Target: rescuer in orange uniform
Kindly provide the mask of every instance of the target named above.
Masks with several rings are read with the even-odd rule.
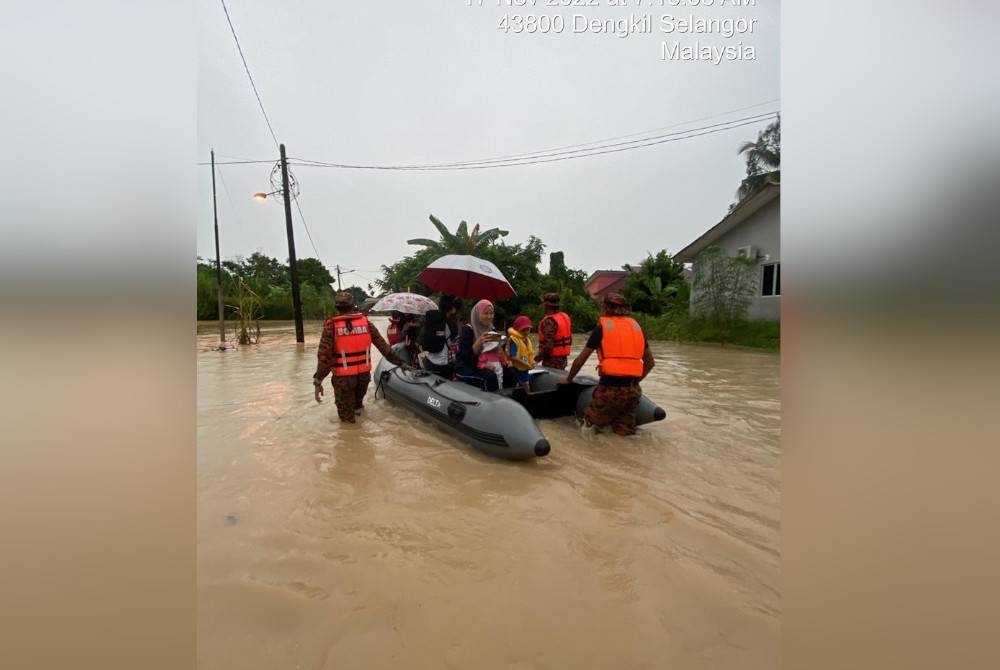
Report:
[[[629,315],[629,307],[623,296],[617,293],[610,293],[603,299],[602,314],[597,325],[591,333],[585,346],[574,361],[567,376],[561,383],[570,383],[593,352],[597,350],[599,361],[598,369],[599,381],[583,420],[584,429],[596,430],[609,425],[617,435],[630,435],[635,433],[635,415],[642,393],[639,384],[654,366],[654,361],[641,327]]]
[[[333,374],[334,399],[341,422],[354,423],[356,413],[363,409],[363,402],[371,377],[370,349],[373,344],[386,359],[395,364],[405,367],[403,360],[394,353],[378,331],[358,309],[350,292],[341,292],[335,295],[335,303],[338,315],[327,319],[324,323],[317,354],[317,370],[313,377],[315,400],[320,403],[323,393],[322,382],[329,373]]]
[[[559,310],[560,304],[560,296],[556,293],[546,293],[542,298],[545,314],[539,322],[538,331],[539,353],[535,358],[544,366],[562,370],[566,368],[568,356],[570,353],[572,341],[571,322],[569,315]]]

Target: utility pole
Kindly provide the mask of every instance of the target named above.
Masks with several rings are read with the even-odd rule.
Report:
[[[291,213],[291,195],[289,185],[285,144],[279,144],[282,177],[287,236],[289,252],[289,260],[291,284],[296,336],[296,342],[304,346],[304,332],[298,273]]]
[[[356,271],[354,270],[346,270],[342,271],[338,263],[335,268],[337,275],[337,289],[339,293],[342,290],[341,285],[341,274],[346,274]]]
[[[220,344],[217,350],[224,351],[227,349],[225,335],[223,290],[222,281],[219,236],[219,230],[217,212],[214,149],[211,149],[211,157],[213,200],[214,234],[215,238],[217,281],[218,313],[219,324]]]

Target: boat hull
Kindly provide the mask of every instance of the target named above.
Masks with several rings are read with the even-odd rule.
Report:
[[[382,392],[388,400],[407,408],[485,454],[499,458],[522,460],[546,456],[550,451],[550,445],[525,407],[505,395],[485,392],[467,384],[447,380],[437,375],[421,370],[404,370],[382,359],[375,369],[377,392]]]
[[[558,384],[568,375],[567,371],[552,368],[536,367],[531,371],[530,392],[515,390],[510,396],[525,407],[534,418],[551,418],[574,415],[578,417],[582,417],[593,396],[598,380],[594,377],[578,374],[570,384]],[[646,396],[642,394],[636,416],[636,426],[662,420],[666,417],[666,411]]]

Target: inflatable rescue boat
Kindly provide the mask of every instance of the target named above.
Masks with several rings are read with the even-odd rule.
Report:
[[[534,419],[573,416],[581,417],[591,400],[598,379],[578,374],[570,384],[558,384],[568,373],[563,370],[540,367],[531,369],[528,393],[519,388],[504,389],[500,392],[485,392],[469,384],[449,380],[425,370],[404,370],[382,358],[375,369],[376,393],[381,392],[391,401],[409,408],[480,451],[492,456],[520,460],[549,455],[550,445]],[[640,425],[665,419],[666,411],[643,394],[637,411],[636,424]]]
[[[425,370],[404,370],[382,358],[375,369],[376,395],[381,391],[387,399],[411,409],[482,452],[497,457],[519,460],[547,456],[551,446],[525,407],[504,394],[484,391],[466,383],[448,380]]]

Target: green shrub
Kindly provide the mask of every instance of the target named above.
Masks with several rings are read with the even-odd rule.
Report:
[[[751,347],[775,351],[780,351],[780,322],[759,320],[740,320],[728,323],[704,317],[692,317],[686,313],[676,312],[655,317],[640,313],[633,312],[632,316],[639,323],[648,339],[653,340],[666,340],[686,342],[711,342]]]

